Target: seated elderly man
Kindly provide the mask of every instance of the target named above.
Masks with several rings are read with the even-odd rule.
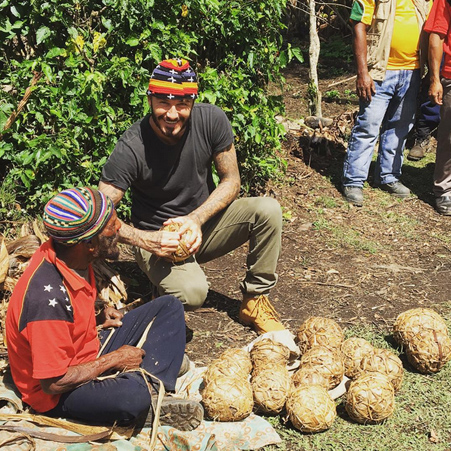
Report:
[[[6,330],[9,358],[12,376],[25,404],[40,414],[83,420],[94,423],[126,425],[145,418],[149,426],[153,418],[151,386],[159,379],[167,390],[173,390],[184,357],[185,341],[184,311],[180,302],[173,296],[163,296],[124,315],[108,306],[97,316],[94,305],[97,296],[94,274],[90,263],[97,258],[116,259],[120,253],[117,244],[120,225],[112,201],[99,191],[89,188],[63,190],[47,203],[43,218],[46,229],[51,238],[36,251],[12,294],[7,311]],[[166,396],[161,407],[160,422],[186,430],[196,428],[203,418],[203,409],[199,403]],[[101,325],[100,340],[96,327]],[[109,378],[98,377],[111,374]]]

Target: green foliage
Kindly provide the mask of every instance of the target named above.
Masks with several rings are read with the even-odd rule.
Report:
[[[339,56],[339,60],[344,63],[352,63],[353,59],[352,45],[349,39],[338,39],[329,39],[327,42],[321,43],[320,59],[321,58],[336,60]]]
[[[328,92],[327,90],[324,96],[324,97],[329,100],[335,100],[340,98],[340,94],[338,90],[329,90]]]
[[[177,56],[187,57],[200,75],[200,101],[213,103],[223,108],[232,122],[245,187],[250,188],[283,169],[283,164],[277,154],[284,131],[274,118],[282,107],[281,98],[269,96],[266,89],[267,82],[281,82],[280,70],[293,58],[303,59],[299,49],[283,48],[281,33],[283,16],[286,0],[235,1],[215,0],[97,0],[46,0],[39,2],[32,0],[0,0],[0,34],[3,64],[0,68],[0,130],[17,107],[36,71],[44,75],[33,88],[27,103],[11,127],[3,132],[3,138],[0,142],[0,176],[14,189],[17,201],[31,210],[38,210],[57,190],[75,185],[97,185],[102,167],[120,135],[147,111],[146,89],[150,73],[160,59]]]

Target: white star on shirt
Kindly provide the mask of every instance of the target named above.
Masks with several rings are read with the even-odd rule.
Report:
[[[61,290],[64,294],[66,291],[66,290],[64,286],[60,285],[60,292]]]
[[[53,299],[49,299],[49,305],[53,307],[55,307],[57,304],[57,302],[55,298]]]
[[[53,288],[51,285],[46,285],[48,286],[44,286],[44,291],[50,292]]]
[[[66,305],[66,309],[69,311],[71,311],[71,305]]]

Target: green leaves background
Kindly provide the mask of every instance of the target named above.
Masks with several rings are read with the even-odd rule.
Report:
[[[146,90],[150,72],[162,58],[178,56],[188,58],[199,74],[200,84],[200,101],[213,103],[225,109],[233,125],[245,189],[249,190],[282,169],[283,164],[277,156],[284,130],[275,122],[275,116],[282,108],[281,98],[268,95],[267,82],[281,82],[280,70],[294,57],[303,58],[298,49],[283,48],[282,34],[285,0],[239,1],[199,0],[98,0],[72,1],[0,0],[0,33],[2,60],[0,68],[0,131],[19,103],[36,72],[43,73],[24,108],[10,128],[4,131],[0,145],[0,178],[3,192],[13,193],[16,202],[30,211],[40,212],[43,204],[60,189],[76,185],[97,185],[101,169],[120,135],[133,123],[147,112]],[[0,215],[9,208],[2,204]]]

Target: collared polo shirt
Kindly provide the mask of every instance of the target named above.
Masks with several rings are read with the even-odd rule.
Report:
[[[99,342],[97,334],[94,304],[97,294],[92,266],[89,267],[89,282],[68,268],[66,264],[57,258],[50,239],[37,250],[30,261],[29,265],[18,282],[9,301],[6,322],[6,332],[8,355],[13,379],[22,396],[22,400],[38,412],[45,412],[55,407],[61,395],[50,395],[43,392],[40,383],[41,379],[63,376],[71,366],[95,360],[99,350]]]
[[[427,32],[434,32],[444,37],[443,52],[444,50],[444,62],[441,71],[441,75],[447,79],[451,79],[451,5],[445,0],[435,0],[430,14],[425,24],[424,29]]]

